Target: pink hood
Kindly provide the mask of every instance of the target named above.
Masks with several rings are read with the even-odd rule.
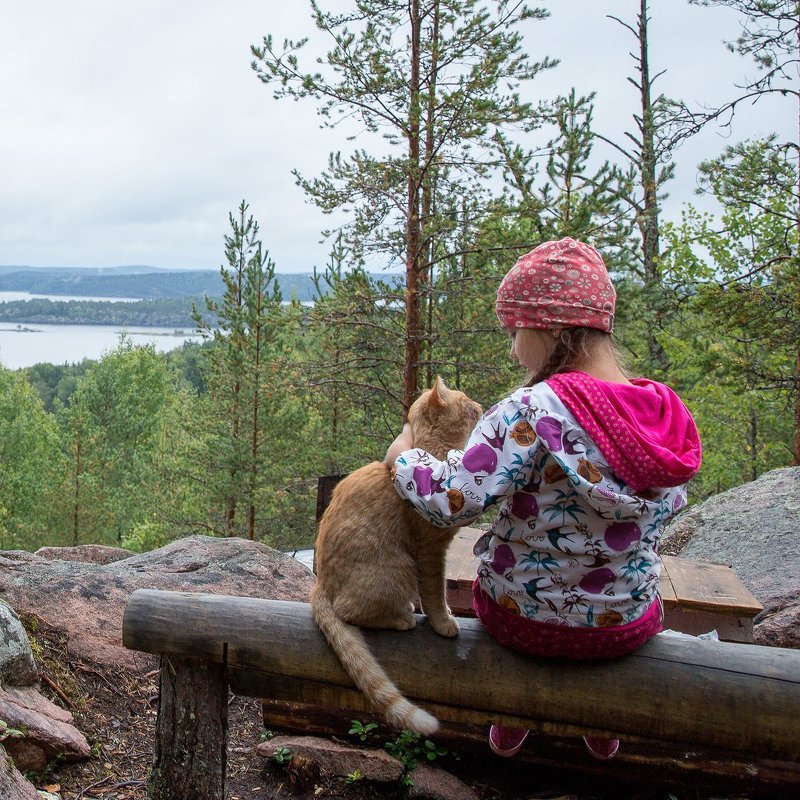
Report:
[[[614,473],[636,492],[646,488],[681,486],[695,475],[701,464],[702,450],[698,432],[691,414],[674,391],[663,384],[645,379],[632,379],[631,385],[612,383],[596,379],[583,372],[576,371],[552,376],[545,381],[569,410],[604,455]]]

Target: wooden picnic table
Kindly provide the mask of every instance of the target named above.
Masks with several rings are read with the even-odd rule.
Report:
[[[715,630],[722,641],[753,643],[753,619],[763,608],[742,583],[730,566],[667,556],[662,556],[664,567],[661,577],[660,589],[665,611],[664,627],[692,635],[697,635]],[[473,555],[474,543],[485,531],[465,526],[459,530],[448,551],[446,574],[448,602],[454,614],[461,616],[474,616],[472,609],[472,585],[477,573],[478,558]]]

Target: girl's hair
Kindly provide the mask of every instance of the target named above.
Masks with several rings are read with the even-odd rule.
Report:
[[[591,360],[598,348],[608,347],[620,370],[628,378],[632,377],[624,363],[624,359],[613,339],[611,333],[588,327],[570,327],[557,330],[556,343],[547,362],[538,371],[527,376],[525,386],[529,387],[548,378],[553,375],[570,371]]]

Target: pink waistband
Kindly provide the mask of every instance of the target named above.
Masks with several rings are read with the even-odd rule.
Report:
[[[612,627],[576,627],[531,620],[514,613],[496,603],[481,587],[476,579],[473,585],[473,607],[477,616],[489,634],[501,644],[514,650],[541,657],[580,659],[600,659],[621,656],[635,651],[662,629],[663,614],[660,599],[654,602],[640,618],[624,625]]]

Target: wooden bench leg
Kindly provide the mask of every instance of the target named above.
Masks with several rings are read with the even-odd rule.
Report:
[[[168,655],[161,657],[160,686],[154,763],[149,777],[147,795],[150,800],[186,800],[193,798],[208,800],[224,800],[227,738],[228,685],[225,673],[225,665]]]

